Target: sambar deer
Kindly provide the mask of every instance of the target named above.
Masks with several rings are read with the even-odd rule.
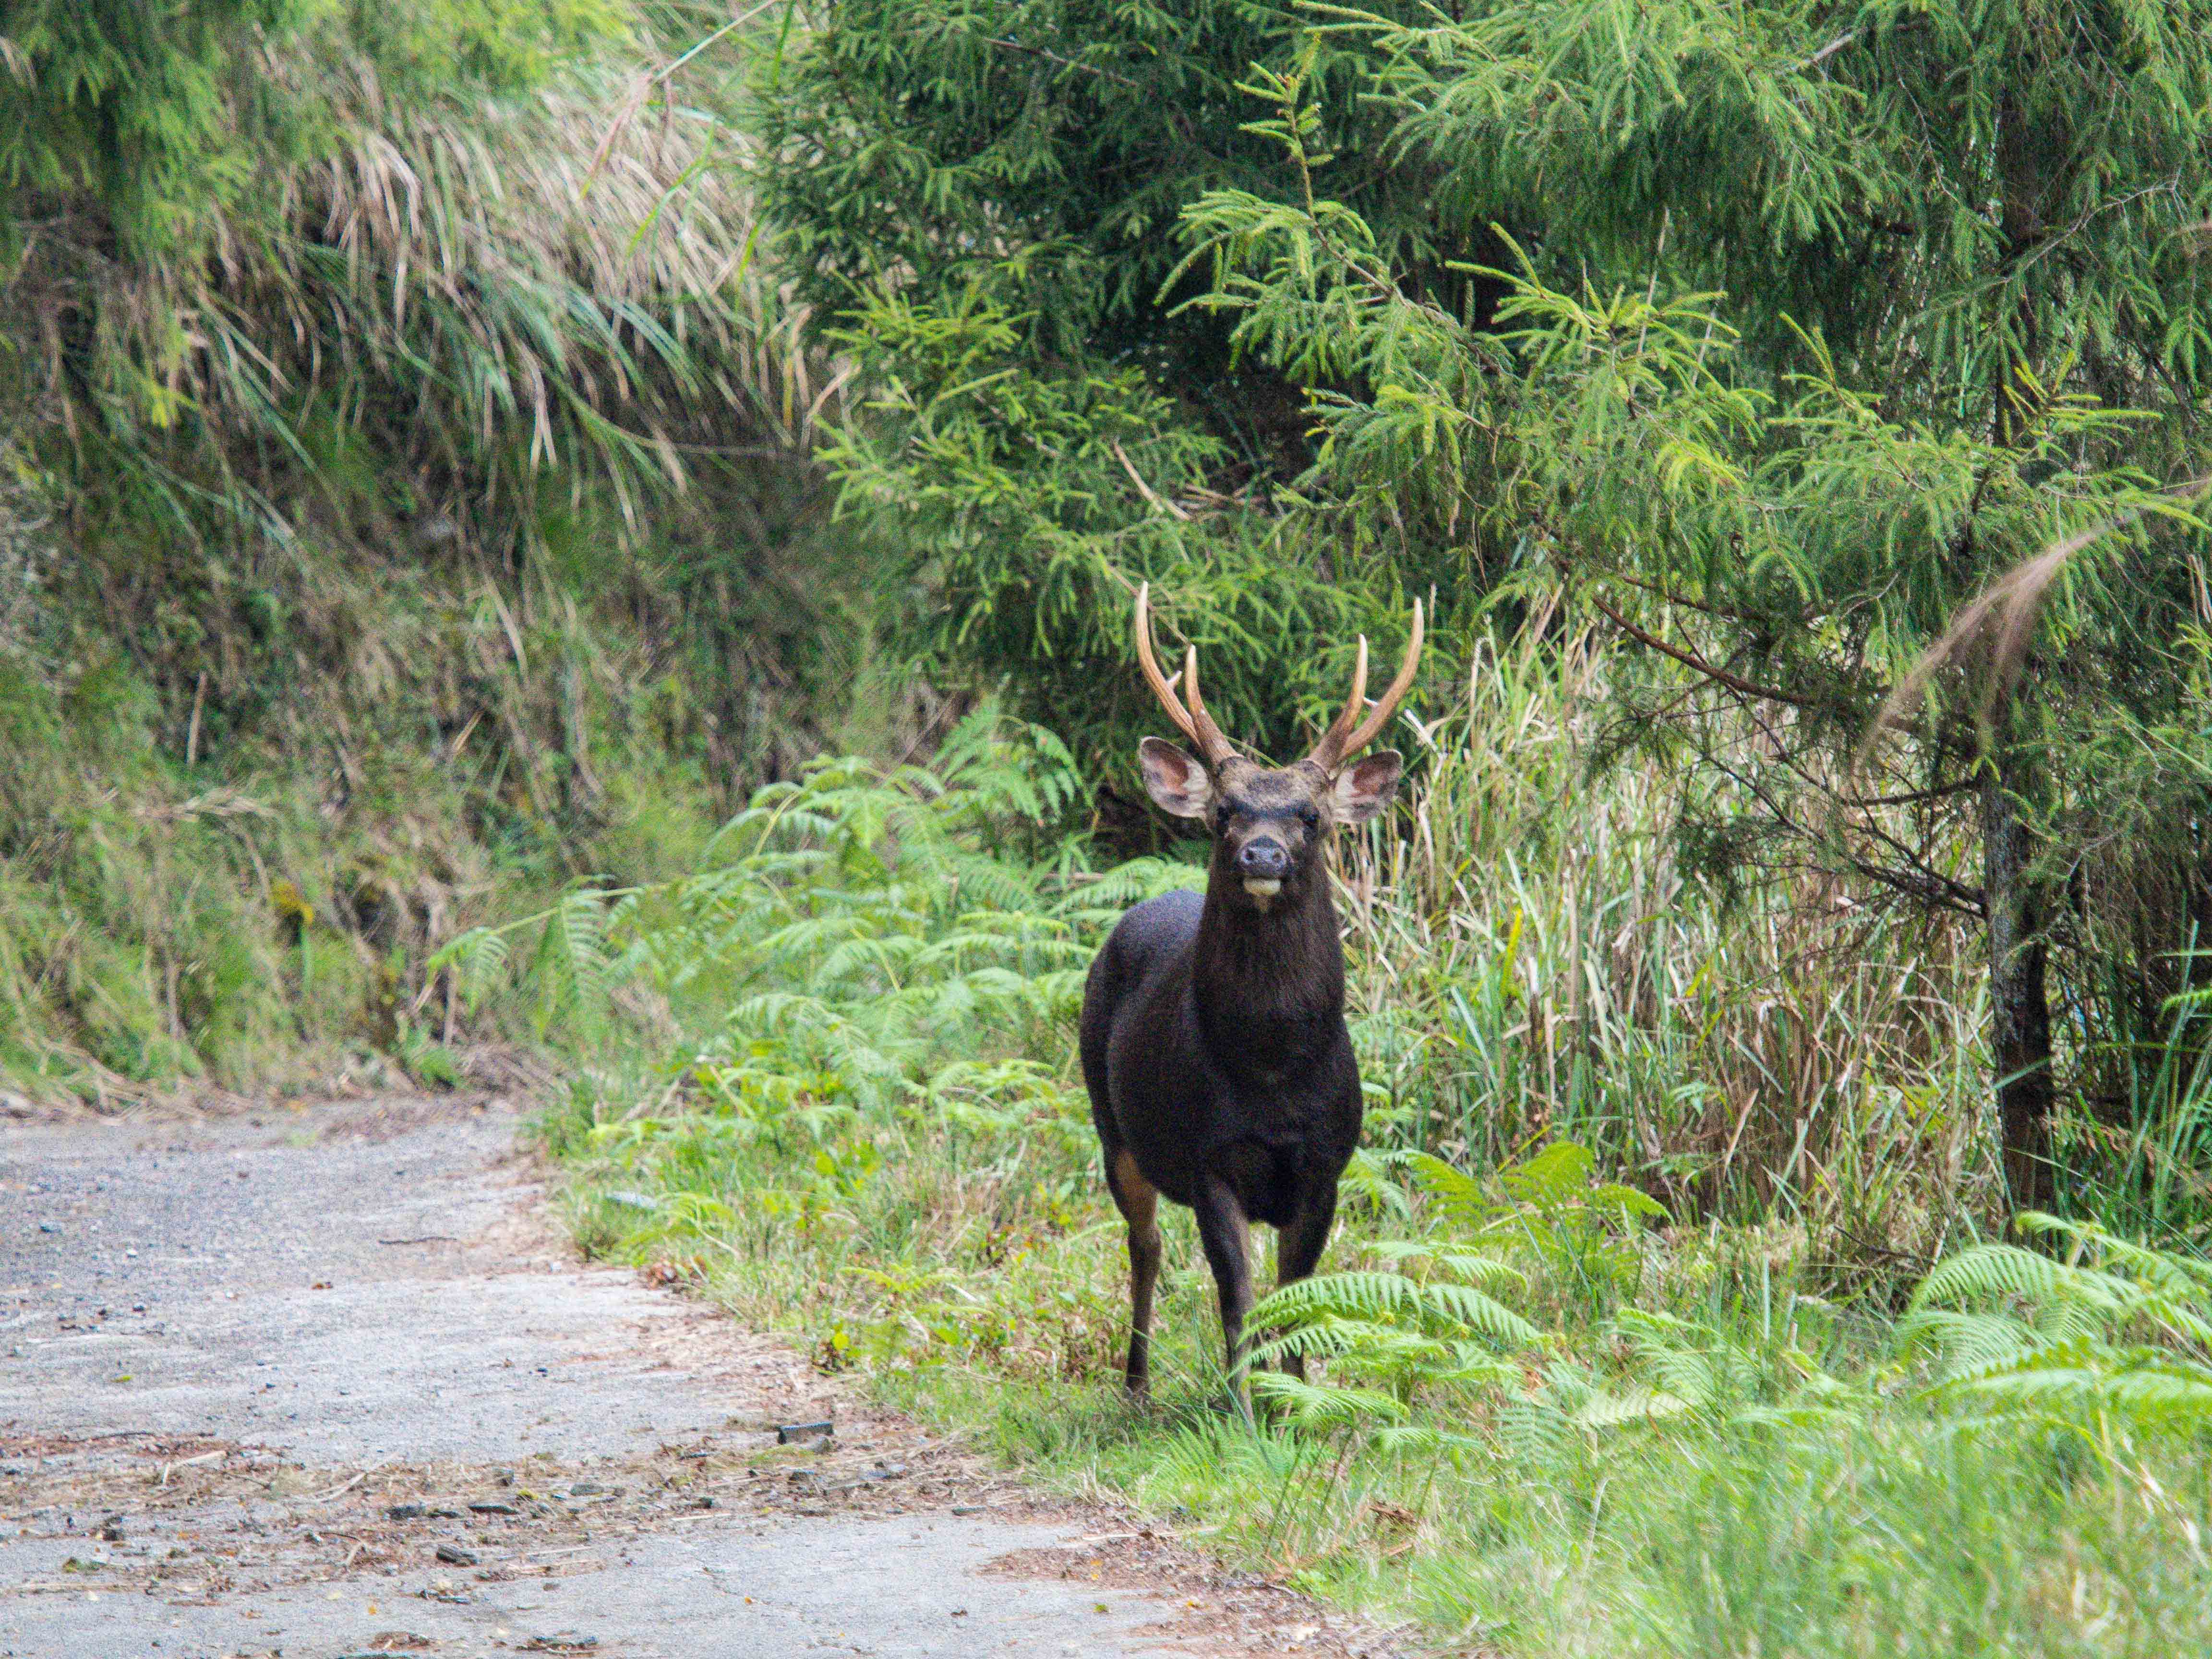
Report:
[[[1412,684],[1423,643],[1423,612],[1417,600],[1402,666],[1377,703],[1366,708],[1367,641],[1360,640],[1350,701],[1308,757],[1281,769],[1245,759],[1211,719],[1200,694],[1194,646],[1175,681],[1164,676],[1153,653],[1146,586],[1135,600],[1136,647],[1146,681],[1200,758],[1156,737],[1141,740],[1139,760],[1150,797],[1170,814],[1206,822],[1213,842],[1205,893],[1172,892],[1133,906],[1117,923],[1089,973],[1080,1024],[1080,1057],[1113,1198],[1127,1224],[1133,1316],[1124,1383],[1133,1395],[1147,1393],[1153,1295],[1161,1260],[1158,1196],[1192,1207],[1217,1289],[1231,1382],[1242,1401],[1247,1318],[1254,1302],[1250,1222],[1277,1227],[1279,1282],[1288,1284],[1312,1273],[1333,1225],[1340,1177],[1359,1139],[1364,1108],[1358,1067],[1343,1015],[1344,965],[1325,854],[1334,826],[1368,821],[1385,808],[1402,770],[1395,751],[1346,763],[1384,729]]]

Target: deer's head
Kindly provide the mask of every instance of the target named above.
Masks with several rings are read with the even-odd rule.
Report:
[[[1352,761],[1385,727],[1411,685],[1424,639],[1423,608],[1414,603],[1410,635],[1400,671],[1371,708],[1364,698],[1368,658],[1366,640],[1360,638],[1350,699],[1310,754],[1285,768],[1271,767],[1243,757],[1209,716],[1200,690],[1195,647],[1188,649],[1183,667],[1175,677],[1164,676],[1153,652],[1146,585],[1136,597],[1135,625],[1139,658],[1148,684],[1171,719],[1199,751],[1198,758],[1163,738],[1147,737],[1139,743],[1139,762],[1148,793],[1171,815],[1205,821],[1214,841],[1210,889],[1224,898],[1265,911],[1281,901],[1297,899],[1322,880],[1322,852],[1331,829],[1373,818],[1387,804],[1403,769],[1400,755],[1389,750]]]

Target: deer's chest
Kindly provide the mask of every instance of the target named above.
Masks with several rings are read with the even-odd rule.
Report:
[[[1339,1170],[1358,1142],[1361,1112],[1357,1068],[1340,1015],[1333,1012],[1297,1030],[1269,1033],[1274,1042],[1225,1046],[1189,1015],[1176,1023],[1178,1041],[1159,1042],[1160,1026],[1133,1020],[1118,1031],[1110,1063],[1116,1127],[1147,1176],[1171,1199],[1188,1204],[1208,1176],[1224,1179],[1240,1192],[1255,1218],[1273,1218],[1273,1189],[1313,1172]]]

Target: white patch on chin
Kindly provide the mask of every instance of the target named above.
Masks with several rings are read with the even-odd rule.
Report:
[[[1272,899],[1279,894],[1283,883],[1278,879],[1259,879],[1247,878],[1243,883],[1244,889],[1249,896],[1263,901]]]

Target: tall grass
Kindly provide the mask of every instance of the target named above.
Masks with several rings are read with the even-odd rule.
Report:
[[[1677,838],[1681,785],[1660,757],[1607,760],[1607,660],[1577,639],[1559,652],[1536,643],[1475,658],[1461,705],[1425,730],[1405,811],[1344,848],[1360,1034],[1391,1097],[1376,1120],[1387,1134],[1488,1167],[1555,1133],[1589,1144],[1680,1215],[1768,1220],[1801,1228],[1832,1256],[1893,1271],[1927,1261],[1995,1218],[2003,1196],[1984,1097],[1983,978],[1972,927],[1873,903],[1829,877],[1785,872],[1767,884],[1723,891],[1696,877]]]

